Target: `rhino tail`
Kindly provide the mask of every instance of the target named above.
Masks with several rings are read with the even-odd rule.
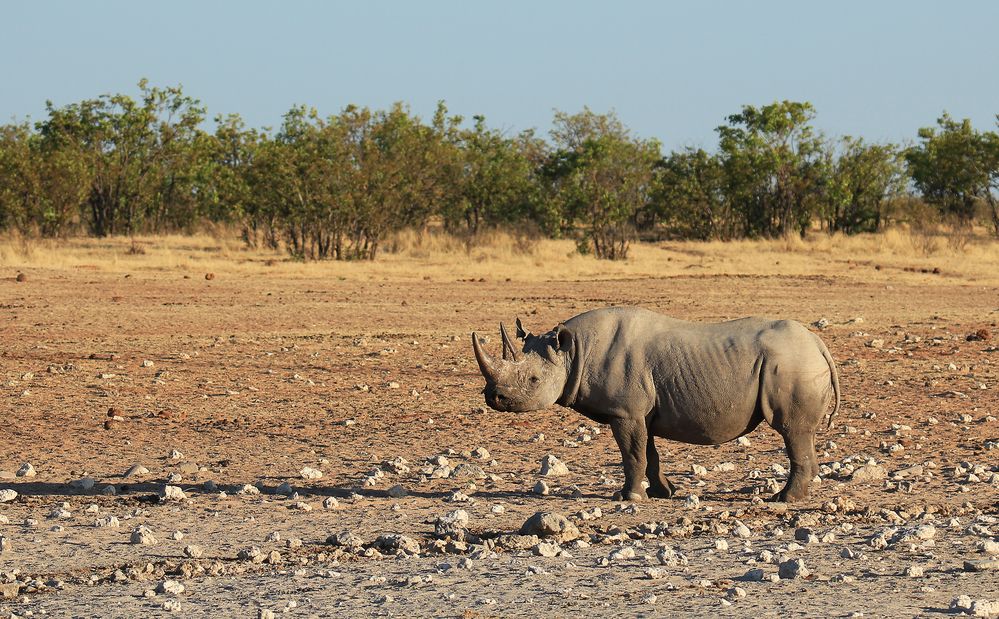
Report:
[[[840,389],[838,373],[835,362],[825,344],[817,337],[820,350],[828,365],[830,373],[831,383],[834,394],[834,405],[832,410],[828,417],[827,424],[827,430],[832,427],[833,421],[839,410],[841,404]]]

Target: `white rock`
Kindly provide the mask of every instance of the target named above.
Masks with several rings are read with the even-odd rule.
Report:
[[[186,494],[184,492],[180,487],[169,485],[165,485],[161,496],[165,500],[183,500],[187,498]]]
[[[323,509],[332,509],[338,506],[338,500],[334,497],[326,497],[323,502]]]
[[[563,476],[569,474],[569,468],[555,456],[551,454],[548,454],[542,459],[540,469],[540,475],[545,476]]]
[[[0,503],[4,503],[13,501],[17,498],[18,494],[15,490],[7,488],[8,489],[0,489]]]
[[[181,595],[185,590],[185,586],[180,582],[173,580],[166,580],[157,585],[157,592],[172,595]]]
[[[532,489],[532,493],[540,495],[547,495],[550,493],[550,489],[547,483],[543,480],[539,480]]]
[[[472,450],[471,455],[475,458],[484,460],[490,458],[490,453],[485,448],[480,446]]]
[[[112,515],[107,516],[103,517],[96,520],[94,526],[98,528],[118,528],[120,525],[118,518]]]
[[[619,548],[613,551],[609,554],[608,559],[610,562],[630,559],[634,559],[636,555],[634,548],[626,545],[625,547]]]
[[[184,553],[187,557],[196,559],[203,557],[203,550],[201,546],[192,544],[185,547],[184,549]]]
[[[179,460],[184,458],[184,454],[178,450],[175,449],[170,452],[169,457],[172,460]]]
[[[300,474],[303,479],[311,480],[315,480],[319,479],[323,477],[323,473],[320,470],[307,466],[301,469]]]
[[[157,541],[153,534],[152,530],[144,525],[140,525],[133,530],[130,537],[130,541],[132,544],[143,545],[153,545],[157,543]]]

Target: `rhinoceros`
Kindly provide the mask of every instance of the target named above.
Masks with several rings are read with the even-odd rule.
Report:
[[[764,420],[783,437],[791,469],[785,486],[769,500],[792,502],[808,497],[810,483],[819,471],[813,441],[832,400],[827,428],[840,407],[839,381],[835,363],[822,340],[799,322],[752,317],[718,323],[696,323],[672,318],[639,308],[614,307],[588,311],[565,321],[541,336],[528,333],[517,318],[516,347],[501,323],[502,360],[485,353],[476,334],[472,333],[473,351],[486,384],[483,391],[487,405],[503,413],[541,410],[557,403],[598,422],[609,424],[623,459],[625,483],[615,500],[640,501],[650,497],[669,498],[677,491],[664,475],[653,436],[693,444],[718,445],[750,433]],[[642,480],[650,482],[647,492]]]

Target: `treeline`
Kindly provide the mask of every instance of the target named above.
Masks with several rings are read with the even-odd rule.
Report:
[[[485,229],[499,227],[529,228],[551,237],[576,239],[579,249],[607,259],[624,258],[634,238],[733,239],[803,233],[816,225],[829,232],[857,233],[880,230],[898,219],[942,218],[965,228],[981,218],[999,235],[999,135],[943,115],[934,127],[921,129],[913,145],[868,143],[859,138],[828,139],[813,128],[814,110],[809,102],[778,102],[760,107],[746,106],[717,129],[719,141],[715,152],[691,148],[664,154],[658,140],[636,137],[612,114],[556,112],[548,140],[529,130],[513,136],[489,127],[480,115],[467,124],[440,104],[429,122],[416,117],[401,103],[383,111],[350,106],[327,118],[304,106],[291,108],[277,130],[247,128],[239,115],[216,116],[214,132],[205,131],[206,108],[177,88],[155,88],[142,81],[138,100],[118,93],[59,107],[48,102],[45,120],[0,126],[0,228],[49,238],[85,233],[97,236],[190,231],[209,221],[239,225],[248,244],[282,248],[303,259],[374,259],[389,232],[436,223],[473,241]]]

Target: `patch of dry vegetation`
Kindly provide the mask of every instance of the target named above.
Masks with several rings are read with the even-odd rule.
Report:
[[[608,261],[578,254],[572,241],[534,238],[528,235],[494,231],[480,236],[475,242],[439,231],[402,231],[387,241],[386,250],[376,261],[338,261],[302,262],[289,259],[284,252],[247,248],[233,231],[215,231],[211,234],[47,240],[30,240],[11,234],[0,239],[0,266],[6,270],[54,269],[86,269],[106,271],[182,272],[192,274],[237,272],[288,277],[328,277],[341,279],[414,280],[495,279],[519,281],[618,279],[699,275],[819,275],[852,276],[863,279],[892,278],[902,273],[959,278],[982,284],[999,284],[999,244],[985,233],[965,233],[955,240],[953,231],[895,228],[884,233],[848,236],[818,234],[772,240],[741,240],[726,242],[670,241],[657,244],[635,243],[627,260]]]

